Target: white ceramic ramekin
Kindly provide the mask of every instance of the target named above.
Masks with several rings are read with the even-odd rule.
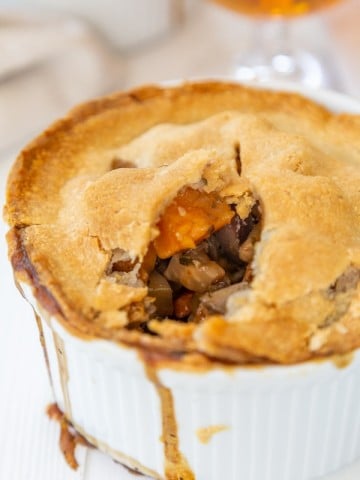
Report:
[[[23,284],[24,293],[40,317],[39,326],[42,332],[55,400],[75,426],[89,441],[121,462],[158,479],[181,480],[306,480],[321,477],[360,457],[360,351],[338,360],[332,359],[289,366],[237,367],[232,369],[216,368],[201,372],[186,372],[168,367],[158,370],[158,384],[172,397],[178,436],[178,448],[193,475],[176,476],[166,473],[165,450],[163,439],[163,398],[136,350],[103,340],[83,340],[66,331],[55,318],[45,313],[36,302],[29,286]],[[304,92],[335,110],[360,112],[360,104],[342,96],[327,92]]]

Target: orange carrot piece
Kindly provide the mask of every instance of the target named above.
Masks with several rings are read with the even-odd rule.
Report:
[[[230,222],[234,214],[229,205],[215,192],[207,193],[189,187],[182,190],[172,202],[165,210],[157,225],[160,232],[159,236],[155,239],[154,244],[157,255],[161,258],[167,258],[182,250],[193,248],[201,241],[206,238],[213,232],[218,230]]]

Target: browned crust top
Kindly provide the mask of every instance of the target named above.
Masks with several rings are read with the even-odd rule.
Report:
[[[360,345],[359,286],[354,293],[353,304],[337,327],[325,330],[311,322],[289,321],[298,305],[278,309],[262,302],[260,314],[264,317],[244,324],[215,317],[201,327],[200,334],[195,325],[177,325],[170,321],[165,321],[158,337],[150,337],[139,332],[107,328],[96,320],[96,313],[93,307],[80,307],[76,292],[72,297],[64,287],[64,279],[59,280],[54,273],[52,259],[42,256],[38,247],[33,248],[32,235],[33,227],[51,225],[62,206],[62,189],[71,179],[85,174],[98,177],[109,171],[114,153],[156,125],[167,123],[184,125],[191,124],[228,110],[232,110],[259,117],[281,132],[306,139],[316,151],[320,151],[323,156],[339,160],[351,171],[359,171],[360,151],[360,116],[343,114],[337,115],[297,94],[253,89],[229,83],[208,82],[185,84],[174,88],[144,87],[125,93],[119,93],[81,105],[72,110],[66,118],[57,122],[37,138],[20,153],[9,176],[5,217],[12,228],[8,235],[9,253],[17,279],[32,284],[38,299],[43,306],[56,315],[60,322],[73,333],[87,338],[100,337],[170,354],[175,358],[184,352],[200,361],[198,355],[237,363],[267,361],[291,363],[335,353],[346,352]],[[360,196],[353,198],[353,220],[357,226],[360,213]],[[317,348],[309,348],[312,338],[325,332],[325,338],[313,341]],[[107,253],[100,248],[99,255],[103,255],[102,262],[107,262]],[[354,252],[351,264],[357,266],[358,253]],[[348,261],[340,257],[338,264],[347,267]],[[265,334],[260,336],[256,333],[265,328]]]

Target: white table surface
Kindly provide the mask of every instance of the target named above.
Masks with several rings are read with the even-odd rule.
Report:
[[[82,447],[77,447],[77,457],[80,465],[76,473],[67,466],[62,456],[58,445],[59,427],[55,422],[49,421],[44,412],[47,404],[51,402],[51,393],[41,349],[38,340],[38,334],[31,310],[15,289],[9,264],[7,260],[4,236],[7,227],[0,221],[0,292],[1,306],[0,329],[0,480],[135,480],[134,476],[100,452]],[[164,42],[156,44],[144,51],[135,53],[127,59],[127,75],[122,84],[131,85],[173,78],[183,78],[196,75],[209,76],[229,73],[226,68],[236,51],[235,38],[242,38],[238,19],[227,12],[210,6],[198,12],[185,27]],[[360,44],[359,30],[357,26],[359,15],[359,0],[354,0],[335,13],[327,13],[326,24],[321,23],[317,26],[324,32],[323,43],[330,45],[344,82],[343,90],[360,97],[360,68],[358,51]],[[11,150],[0,151],[0,201],[3,205],[6,177],[17,150],[21,148],[20,143]],[[360,476],[360,461],[329,477],[325,480],[358,480]],[[352,7],[353,15],[348,15]],[[195,45],[203,45],[200,49]]]

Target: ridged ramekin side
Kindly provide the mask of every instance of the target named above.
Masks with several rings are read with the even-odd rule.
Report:
[[[22,284],[23,293],[36,312],[40,334],[43,339],[43,347],[48,366],[49,374],[55,401],[77,430],[94,445],[128,467],[158,479],[163,479],[165,464],[162,436],[162,422],[160,400],[154,385],[147,377],[143,364],[134,349],[125,348],[113,343],[99,340],[89,341],[73,336],[60,326],[57,320],[40,308],[29,287]]]
[[[165,369],[157,371],[158,381],[172,393],[180,449],[197,480],[239,480],[308,480],[322,476],[360,457],[360,354],[356,351],[346,368],[338,368],[333,361],[312,362],[293,366],[219,368],[199,373]],[[162,409],[158,391],[147,375],[143,361],[135,350],[102,340],[86,341],[71,335],[54,319],[45,317],[44,312],[38,311],[41,317],[54,392],[57,403],[66,413],[76,428],[94,444],[114,458],[155,478],[165,478],[166,465],[162,437]]]
[[[315,373],[306,368],[303,372],[287,367],[294,377],[288,386],[284,374],[283,385],[276,378],[271,388],[266,377],[263,387],[263,375],[267,376],[267,372],[255,371],[259,384],[255,390],[242,375],[234,374],[232,380],[238,387],[229,391],[218,389],[214,383],[214,391],[210,393],[204,381],[200,380],[196,391],[176,385],[170,371],[161,376],[162,382],[170,388],[174,397],[175,411],[179,429],[180,449],[188,460],[198,480],[216,480],[220,478],[235,480],[242,478],[249,480],[306,480],[320,477],[338,469],[360,456],[360,416],[358,407],[360,400],[360,364],[358,356],[346,369],[339,370],[328,362],[323,365],[314,364]],[[201,433],[215,431],[207,443],[200,442]],[[208,382],[215,382],[216,376],[209,375]]]

